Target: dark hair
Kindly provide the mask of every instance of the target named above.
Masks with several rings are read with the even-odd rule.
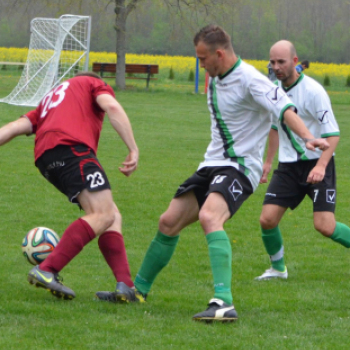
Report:
[[[75,75],[75,77],[82,76],[86,76],[93,77],[98,79],[103,80],[99,75],[93,72],[87,71],[83,72],[80,72]]]
[[[306,66],[304,67],[309,68],[309,64],[310,65],[308,60],[303,60],[301,63],[301,65]]]
[[[195,36],[193,40],[195,47],[201,41],[210,47],[210,49],[214,50],[219,47],[226,49],[232,49],[232,45],[230,36],[226,33],[224,29],[219,26],[214,24],[210,24],[202,28]]]

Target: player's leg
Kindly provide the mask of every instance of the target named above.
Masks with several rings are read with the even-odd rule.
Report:
[[[122,226],[122,218],[116,205],[113,203],[115,218],[113,224],[109,227],[99,236],[98,241],[99,248],[105,259],[107,263],[111,269],[115,277],[117,282],[122,283],[131,288],[135,286],[134,285],[131,276],[128,260],[121,228]]]
[[[210,193],[199,213],[199,220],[205,233],[208,246],[209,257],[213,276],[214,292],[214,297],[208,302],[208,307],[205,311],[198,313],[193,316],[193,320],[208,322],[214,321],[227,322],[232,322],[238,318],[237,313],[233,305],[233,300],[231,288],[232,276],[232,251],[230,241],[224,229],[223,225],[231,216],[228,206],[223,196],[219,193]]]
[[[314,226],[316,230],[326,237],[331,237],[331,236],[335,230],[336,226],[336,224],[335,217],[333,212],[321,211],[317,212],[314,212],[313,219],[314,217]]]
[[[232,250],[230,241],[224,229],[224,224],[231,216],[227,203],[221,193],[210,193],[199,213],[199,220],[206,236],[207,243],[214,283],[214,297],[223,300],[226,304],[231,305],[233,300],[231,291],[232,269]]]
[[[98,243],[100,250],[113,273],[117,281],[115,292],[103,291],[96,292],[97,298],[104,301],[118,302],[119,301],[125,302],[138,301],[143,302],[144,298],[136,292],[132,279],[123,237],[121,230],[121,225],[122,227],[121,216],[115,204],[115,222],[98,238]]]
[[[107,193],[104,193],[104,196],[99,197],[99,200],[93,200],[89,194],[78,200],[87,214],[82,219],[86,220],[96,233],[99,236],[98,241],[99,248],[116,279],[116,281],[127,288],[132,288],[134,285],[132,280],[123,237],[121,232],[122,224],[122,217],[118,209],[113,200],[111,192]]]
[[[85,215],[81,217],[84,221],[86,221],[94,232],[96,236],[99,236],[112,226],[116,229],[120,231],[121,227],[122,218],[120,213],[113,200],[112,193],[110,189],[105,189],[100,191],[94,192],[89,192],[88,190],[84,190],[78,195],[77,199],[81,207],[84,211]]]
[[[288,278],[287,270],[285,265],[283,239],[278,225],[287,209],[288,208],[273,204],[264,204],[260,218],[260,223],[263,243],[267,253],[270,256],[271,268],[267,269],[262,275],[257,277],[256,280],[265,280],[273,278]]]
[[[314,222],[315,229],[325,236],[330,238],[334,241],[348,248],[350,247],[350,228],[346,225],[336,221],[334,213],[335,212],[336,196],[336,175],[334,159],[333,157],[329,162],[327,166],[324,178],[321,182],[310,186],[308,195],[313,200]]]
[[[75,297],[75,293],[70,289],[61,283],[58,274],[83,248],[88,243],[95,238],[95,234],[87,222],[82,219],[78,219],[71,224],[65,231],[60,241],[54,250],[42,263],[31,270],[28,275],[28,281],[32,284],[50,290],[53,295],[58,297],[62,297],[65,299],[72,299]]]
[[[79,202],[86,214],[72,223],[64,232],[56,248],[45,260],[45,261],[39,265],[42,270],[54,273],[59,273],[74,257],[80,253],[84,246],[107,229],[113,222],[115,215],[113,208],[113,204],[111,191],[107,189],[99,192],[90,192],[85,189],[79,194],[78,199]]]
[[[89,149],[84,146],[71,147],[65,146],[60,146],[52,150],[45,152],[43,156],[38,161],[37,165],[43,175],[50,182],[69,198],[70,201],[79,203],[86,212],[85,216],[75,221],[66,229],[54,251],[46,258],[44,262],[30,271],[28,277],[29,282],[35,284],[39,281],[41,287],[45,287],[51,291],[55,296],[71,298],[75,296],[73,291],[70,290],[62,291],[57,278],[58,274],[83,248],[87,244],[98,235],[105,231],[114,221],[115,216],[112,197],[109,184],[107,177],[95,156]],[[47,285],[50,280],[58,282],[54,285]]]
[[[257,277],[256,280],[267,280],[273,278],[287,278],[288,274],[284,258],[284,247],[281,232],[278,224],[289,206],[292,210],[301,202],[305,195],[305,191],[302,186],[299,186],[301,170],[298,168],[296,163],[287,164],[279,163],[278,168],[274,172],[264,198],[263,206],[260,218],[260,223],[263,243],[267,253],[270,257],[271,267],[265,271],[262,275]]]
[[[344,223],[336,222],[335,229],[330,237],[332,240],[346,247],[346,248],[350,248],[350,230],[349,226],[345,225]]]
[[[214,321],[227,322],[234,321],[238,316],[233,304],[233,300],[231,288],[232,276],[232,251],[230,241],[224,228],[224,223],[238,210],[241,205],[250,195],[253,191],[249,180],[234,168],[216,168],[212,174],[212,180],[209,189],[209,194],[199,213],[199,220],[206,236],[211,267],[214,285],[214,297],[209,302],[208,309],[193,316],[194,320],[209,322]]]
[[[347,248],[350,248],[350,229],[346,224],[335,221],[335,216],[333,212],[329,212],[323,211],[325,212],[314,212],[314,226],[316,230],[326,237],[330,238],[334,241],[342,245]]]
[[[162,214],[159,221],[159,228],[147,251],[141,266],[135,278],[135,285],[138,291],[146,296],[150,290],[153,283],[156,277],[159,273],[169,262],[174,252],[178,242],[180,231],[185,227],[198,220],[198,213],[199,209],[196,197],[192,191],[183,194],[171,201],[169,206],[165,213]]]
[[[74,258],[83,248],[87,244],[97,236],[101,234],[116,221],[116,216],[121,215],[116,210],[113,200],[108,179],[102,167],[93,152],[87,147],[83,145],[78,145],[73,147],[65,146],[59,146],[44,153],[37,163],[38,167],[47,180],[68,197],[71,202],[79,204],[81,208],[85,211],[85,215],[75,221],[67,228],[62,236],[60,241],[56,248],[40,266],[43,270],[54,273],[60,272],[66,264]]]

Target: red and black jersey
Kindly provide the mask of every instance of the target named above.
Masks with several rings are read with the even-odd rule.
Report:
[[[108,94],[115,97],[113,89],[103,81],[94,77],[84,76],[79,76],[68,80],[52,90],[43,98],[38,107],[34,110],[29,112],[25,115],[30,121],[33,127],[33,131],[36,135],[35,140],[35,147],[34,151],[36,160],[47,150],[55,147],[58,145],[70,145],[83,144],[91,148],[96,155],[101,130],[105,112],[100,108],[96,102],[97,96],[101,94]]]

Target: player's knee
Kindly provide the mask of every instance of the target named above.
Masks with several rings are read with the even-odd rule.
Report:
[[[200,223],[202,227],[205,231],[210,231],[211,229],[212,226],[213,228],[216,224],[217,219],[216,219],[211,211],[207,210],[202,208],[199,213],[198,218]]]
[[[159,230],[163,233],[167,235],[171,235],[176,229],[176,224],[177,224],[173,217],[166,212],[160,216],[159,223]]]
[[[116,224],[121,225],[122,221],[122,217],[119,211],[118,210],[114,210],[113,213],[113,224]]]
[[[274,217],[265,215],[266,214],[261,214],[260,219],[260,226],[264,229],[266,230],[271,229],[277,226],[278,224],[277,220]]]
[[[120,223],[121,219],[121,214],[113,208],[106,210],[101,213],[100,214],[101,221],[102,221],[104,226],[107,228],[111,226],[117,221],[119,220]]]
[[[318,221],[320,222],[314,222],[314,228],[320,233],[324,236],[326,237],[330,237],[333,233],[335,228],[331,223],[322,222]]]

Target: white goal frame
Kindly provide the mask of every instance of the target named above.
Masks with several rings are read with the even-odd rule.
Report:
[[[89,61],[91,26],[91,16],[79,16],[66,14],[57,19],[49,18],[34,18],[30,24],[31,33],[27,59],[21,76],[17,85],[9,95],[0,101],[14,105],[31,106],[37,106],[43,97],[53,88],[57,86],[64,80],[74,76],[77,73],[81,71],[88,71]]]

